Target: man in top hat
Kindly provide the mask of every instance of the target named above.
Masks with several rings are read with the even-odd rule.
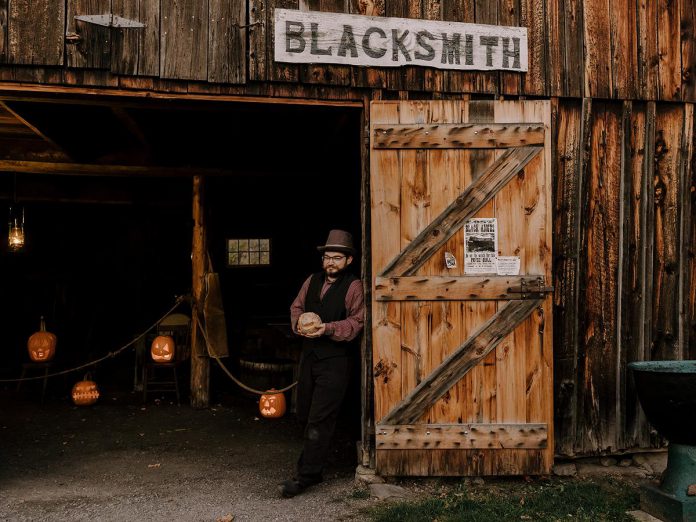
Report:
[[[361,281],[347,270],[353,261],[355,251],[351,234],[341,230],[331,230],[325,245],[319,247],[323,270],[308,277],[291,306],[291,322],[293,330],[303,337],[297,392],[297,417],[304,427],[304,446],[298,461],[296,477],[281,484],[280,491],[284,497],[291,497],[300,493],[310,486],[322,481],[322,472],[330,450],[330,444],[340,407],[349,383],[351,350],[359,349],[354,342],[364,326],[364,301]],[[322,320],[315,332],[302,334],[298,328],[298,320],[304,312],[315,312]]]

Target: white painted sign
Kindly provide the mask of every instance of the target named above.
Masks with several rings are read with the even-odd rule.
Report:
[[[410,65],[459,70],[497,70],[523,72],[528,70],[528,51],[527,28],[399,18],[376,17],[333,13],[310,12],[281,9],[275,9],[275,60],[279,62],[300,63],[326,63],[382,67],[396,67]]]
[[[497,256],[497,275],[519,275],[521,261],[519,256]]]
[[[497,218],[473,218],[466,222],[464,226],[464,245],[465,249],[464,270],[465,274],[497,273],[497,257],[498,243]]]

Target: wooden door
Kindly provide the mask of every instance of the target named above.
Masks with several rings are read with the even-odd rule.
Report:
[[[377,472],[386,475],[488,475],[549,473],[553,460],[552,411],[551,245],[550,105],[548,101],[413,101],[371,103],[371,190],[373,294],[373,349]],[[470,238],[470,252],[475,249],[472,235],[466,236],[464,224],[473,218],[496,218],[498,234],[497,255],[519,257],[520,268],[517,275],[473,274],[473,262],[465,267],[465,238]],[[455,258],[457,267],[446,267],[445,252]]]

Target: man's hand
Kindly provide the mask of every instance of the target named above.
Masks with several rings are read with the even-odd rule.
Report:
[[[325,334],[326,326],[323,322],[319,327],[314,333],[304,334],[299,334],[302,335],[308,338],[316,338],[320,337]]]

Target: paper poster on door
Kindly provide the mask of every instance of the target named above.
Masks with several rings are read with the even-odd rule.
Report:
[[[465,249],[464,270],[465,274],[496,273],[498,243],[497,218],[475,218],[468,221],[465,225]]]

